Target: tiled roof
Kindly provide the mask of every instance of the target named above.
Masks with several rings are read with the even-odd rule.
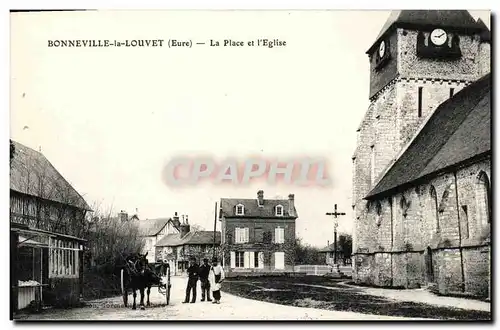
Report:
[[[10,189],[25,194],[64,204],[70,205],[85,210],[91,210],[89,206],[85,200],[57,170],[48,160],[43,154],[12,140],[15,148],[14,156],[12,160],[10,172]]]
[[[190,232],[181,238],[181,233],[171,234],[167,235],[160,240],[156,245],[157,247],[170,246],[179,246],[188,244],[191,245],[200,245],[213,244],[214,231],[196,231],[194,232]],[[216,234],[216,243],[217,245],[221,243],[221,233],[217,231]]]
[[[157,234],[166,226],[169,221],[171,221],[171,218],[158,218],[156,219],[155,219],[136,220],[139,230],[140,235],[143,236],[153,236]]]
[[[491,73],[487,75],[465,88],[440,105],[431,116],[423,128],[410,143],[407,149],[397,160],[386,173],[371,192],[365,198],[370,199],[380,194],[392,191],[402,186],[431,175],[475,157],[491,152]]]
[[[481,31],[483,28],[471,15],[467,10],[396,10],[391,12],[390,16],[382,28],[374,43],[367,52],[369,54],[372,52],[373,48],[377,45],[379,40],[387,33],[394,28],[399,27],[407,28],[430,27],[435,27],[448,28],[458,30],[476,32]]]
[[[240,217],[263,218],[277,218],[290,217],[297,218],[297,212],[294,206],[292,214],[289,211],[289,200],[283,199],[264,199],[263,207],[259,207],[257,199],[248,199],[226,198],[222,198],[220,202],[221,216],[230,217]],[[240,204],[244,205],[244,216],[236,215],[236,206]],[[279,205],[283,206],[283,216],[276,216],[275,208]]]
[[[193,244],[191,245],[200,244],[213,244],[214,240],[214,232],[212,231],[197,231],[193,233],[189,239],[187,244]],[[216,244],[220,244],[221,242],[221,232],[216,231],[218,232],[215,232],[215,240]]]

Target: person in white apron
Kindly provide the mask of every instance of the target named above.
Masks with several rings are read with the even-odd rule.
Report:
[[[221,285],[224,280],[225,276],[224,275],[224,271],[221,265],[218,265],[218,263],[217,258],[213,258],[212,261],[212,266],[210,269],[209,275],[210,289],[212,291],[212,295],[214,299],[212,303],[218,304],[220,303],[221,295],[220,288],[221,290]]]

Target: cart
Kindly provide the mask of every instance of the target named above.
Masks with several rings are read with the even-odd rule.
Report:
[[[169,305],[170,300],[171,284],[171,277],[170,268],[168,264],[163,263],[155,263],[153,267],[155,274],[162,280],[158,283],[151,284],[151,287],[157,286],[160,293],[165,296],[166,300],[166,304]],[[128,295],[130,294],[129,290],[125,287],[125,278],[126,274],[124,269],[121,269],[121,291],[122,293],[124,306],[127,307],[128,303]]]

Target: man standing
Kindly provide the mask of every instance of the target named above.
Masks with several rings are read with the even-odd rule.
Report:
[[[213,301],[210,297],[210,284],[208,278],[210,270],[210,266],[208,263],[208,259],[204,257],[203,262],[203,263],[200,267],[200,272],[199,270],[202,293],[202,296],[201,301],[205,301],[205,296],[207,301]]]
[[[218,265],[217,260],[218,259],[214,257],[212,260],[212,266],[210,270],[209,276],[210,286],[214,300],[213,303],[219,304],[220,303],[221,295],[220,288],[221,290],[221,285],[225,278],[224,273],[222,266]]]
[[[191,303],[195,303],[196,299],[196,287],[199,276],[199,268],[194,257],[191,257],[189,261],[189,267],[187,270],[188,276],[188,280],[185,299],[182,303],[189,303],[190,293],[192,289],[193,294],[192,298]]]

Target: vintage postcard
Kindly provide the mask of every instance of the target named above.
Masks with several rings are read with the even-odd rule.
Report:
[[[12,10],[10,14],[10,300],[11,320],[147,320],[265,320],[269,321],[450,320],[491,321],[492,122],[491,11],[454,10]]]

